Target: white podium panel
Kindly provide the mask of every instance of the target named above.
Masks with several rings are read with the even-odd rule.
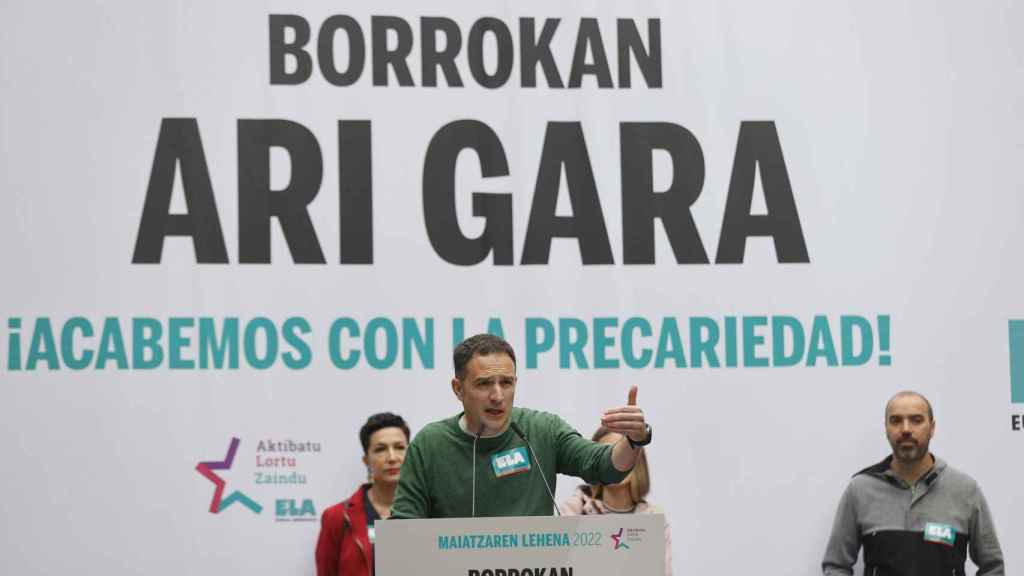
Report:
[[[655,514],[557,517],[517,517],[403,520],[379,521],[376,525],[376,576],[590,576],[626,574],[641,576],[662,576],[664,572],[664,516]]]

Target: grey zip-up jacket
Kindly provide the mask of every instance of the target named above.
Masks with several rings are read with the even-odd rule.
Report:
[[[861,546],[864,550],[865,576],[966,576],[965,563],[969,551],[971,560],[978,566],[977,576],[1005,576],[1003,557],[987,503],[977,483],[970,477],[935,457],[935,466],[911,487],[890,470],[891,456],[881,462],[857,473],[851,480],[840,501],[822,565],[824,576],[851,576]]]

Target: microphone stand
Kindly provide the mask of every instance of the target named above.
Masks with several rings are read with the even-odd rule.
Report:
[[[471,517],[475,517],[475,507],[476,475],[477,443],[484,431],[484,426],[482,422],[479,429],[475,435],[473,443],[472,474],[472,492]]]
[[[510,422],[510,426],[516,434],[518,436],[522,439],[527,446],[532,457],[536,464],[542,478],[542,480],[552,502],[556,515],[561,516],[561,514],[553,493],[549,485],[545,474],[544,473],[542,464],[527,437],[520,427],[514,422]]]

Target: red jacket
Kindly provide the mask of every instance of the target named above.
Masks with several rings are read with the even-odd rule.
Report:
[[[318,576],[371,576],[373,572],[373,551],[369,539],[365,506],[364,485],[358,488],[354,494],[342,502],[326,509],[322,516],[321,529],[315,553]]]

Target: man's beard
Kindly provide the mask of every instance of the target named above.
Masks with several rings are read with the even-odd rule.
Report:
[[[893,448],[894,456],[900,461],[906,463],[915,463],[925,457],[928,453],[929,444],[927,441],[920,443],[913,440],[908,441],[901,439]]]

